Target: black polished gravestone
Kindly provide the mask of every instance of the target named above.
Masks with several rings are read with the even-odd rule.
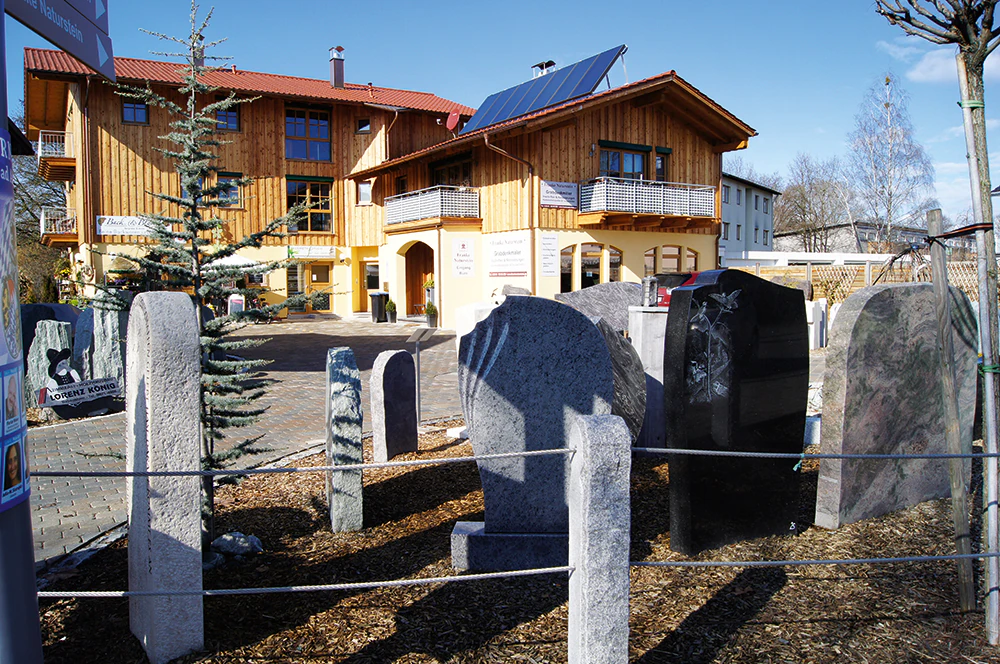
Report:
[[[693,284],[672,291],[664,354],[665,430],[667,447],[678,449],[802,453],[808,385],[808,344],[803,291],[784,287],[733,269],[702,272]],[[670,496],[670,541],[672,550],[688,554],[750,538],[789,532],[793,527],[798,499],[799,476],[794,460],[671,454],[669,458]]]

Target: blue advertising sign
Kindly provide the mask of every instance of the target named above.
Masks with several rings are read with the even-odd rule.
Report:
[[[5,11],[17,20],[110,80],[115,82],[115,75],[112,43],[108,35],[65,0],[4,0]],[[85,5],[87,0],[77,0]]]
[[[3,339],[0,345],[0,454],[0,513],[28,499],[30,491],[26,447],[27,422],[23,392],[23,371],[17,273],[13,192],[11,173],[12,164],[10,133],[0,129],[0,233],[0,320],[3,330]]]

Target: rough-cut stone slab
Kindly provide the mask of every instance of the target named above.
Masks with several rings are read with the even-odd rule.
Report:
[[[132,471],[162,470],[195,470],[200,468],[200,347],[194,307],[190,297],[184,293],[156,292],[141,294],[134,302],[128,337],[127,423],[128,467]],[[135,591],[158,590],[202,590],[201,517],[201,482],[199,477],[134,477],[128,479],[129,525],[129,589]],[[129,598],[131,630],[142,644],[151,664],[161,664],[203,648],[203,609],[201,596],[153,596]]]
[[[72,327],[70,323],[49,319],[38,321],[31,346],[27,355],[28,360],[24,386],[26,407],[37,408],[39,390],[47,385],[53,376],[49,371],[57,369],[52,362],[57,363],[61,353],[69,353],[66,357],[66,365],[70,365],[71,349],[71,331]]]
[[[803,447],[808,386],[808,340],[802,291],[786,288],[737,270],[702,272],[693,284],[672,290],[664,357],[664,403],[667,447],[683,449],[800,453]],[[686,554],[749,538],[787,532],[796,517],[799,475],[787,460],[681,455],[670,456],[670,548]]]
[[[56,320],[55,312],[52,308],[46,305],[36,304],[24,304],[20,306],[21,333],[23,358],[25,373],[27,376],[28,364],[28,354],[34,339],[38,322],[45,320]]]
[[[125,378],[124,368],[127,337],[128,311],[98,308],[94,308],[93,319],[93,348],[91,352],[91,373],[94,378],[115,378],[122,382]]]
[[[459,391],[472,445],[477,455],[549,449],[566,447],[571,420],[575,415],[610,414],[614,391],[614,380],[610,352],[598,328],[582,313],[552,300],[527,296],[509,298],[471,332],[463,337],[459,359]],[[485,504],[484,535],[537,534],[566,536],[568,530],[567,487],[569,460],[565,455],[479,461]]]
[[[604,339],[610,353],[612,361],[614,388],[612,414],[619,416],[624,420],[630,433],[632,443],[636,440],[642,427],[646,406],[646,378],[641,361],[636,351],[630,343],[604,319],[597,319],[595,322]]]
[[[599,284],[569,293],[559,293],[554,296],[556,300],[574,308],[591,318],[602,318],[608,322],[612,328],[620,332],[628,329],[628,312],[630,306],[640,306],[642,297],[642,288],[640,284],[627,282],[609,282]]]
[[[568,534],[544,533],[487,533],[483,522],[458,521],[453,529],[451,539],[452,567],[461,570],[476,570],[505,571],[527,569],[538,567],[553,567],[566,565],[568,560]]]
[[[933,288],[930,283],[867,287],[846,299],[838,314],[827,353],[823,394],[823,415],[820,435],[822,452],[859,454],[946,453],[944,410],[939,383],[940,370]],[[830,528],[885,514],[927,500],[950,496],[948,460],[823,460],[820,466],[815,524]],[[959,391],[960,432],[964,452],[970,452],[976,399],[977,327],[969,299],[957,288],[950,288],[957,387]],[[966,482],[972,467],[966,462]]]
[[[406,350],[384,351],[377,356],[370,376],[371,407],[373,431],[373,455],[376,462],[387,461],[400,454],[417,451],[416,377],[413,357]]]
[[[81,311],[74,331],[72,365],[77,370],[82,380],[89,380],[94,378],[92,371],[92,357],[94,341],[94,311],[91,307]]]
[[[629,307],[629,323],[630,339],[640,359],[645,373],[646,383],[646,410],[642,427],[636,441],[638,447],[665,448],[664,418],[663,359],[668,307]],[[652,283],[656,283],[655,279],[649,278]]]
[[[362,427],[363,423],[361,378],[352,350],[346,346],[328,349],[327,362],[327,391],[328,395],[326,409],[327,433],[326,447],[327,465],[350,465],[363,463],[362,450]],[[363,470],[328,471],[326,475],[326,490],[332,528],[334,532],[356,531],[363,529]]]
[[[631,516],[630,505],[631,435],[622,419],[612,415],[578,417],[571,428],[570,445],[576,452],[572,458],[569,491],[570,526],[569,537],[569,563],[574,569],[569,581],[568,661],[572,664],[595,664],[607,662],[626,662],[628,658],[629,616],[629,563]]]
[[[460,350],[461,337],[472,331],[477,323],[486,318],[495,307],[496,305],[491,302],[477,302],[455,308],[454,313],[456,339],[455,337],[456,353]]]

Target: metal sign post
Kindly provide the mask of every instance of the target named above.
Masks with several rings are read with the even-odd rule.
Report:
[[[420,346],[421,342],[429,340],[438,329],[421,327],[415,330],[408,339],[406,343],[415,343],[415,362],[416,384],[416,410],[418,426],[421,420],[421,380],[420,357]]]
[[[27,424],[23,396],[23,357],[27,350],[22,348],[12,175],[11,138],[5,129],[0,129],[0,332],[0,389],[3,405],[0,409],[0,664],[40,664],[43,660],[35,574],[27,443]],[[5,12],[112,81],[115,77],[112,45],[107,33],[107,9],[104,0],[71,0],[72,6],[64,0],[0,0],[0,15]],[[8,111],[6,91],[6,37],[4,24],[0,20],[0,69],[3,86],[0,90],[0,118],[5,128]]]

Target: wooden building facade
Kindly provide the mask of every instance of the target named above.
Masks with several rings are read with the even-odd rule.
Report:
[[[311,205],[306,222],[245,257],[263,262],[292,256],[302,259],[297,267],[268,275],[266,288],[277,301],[294,292],[327,290],[331,295],[309,306],[319,311],[364,310],[368,302],[366,286],[378,283],[376,254],[384,239],[379,209],[371,204],[369,192],[345,176],[451,137],[443,122],[452,110],[467,119],[474,110],[427,93],[323,81],[242,71],[234,67],[206,74],[206,82],[219,88],[218,93],[202,101],[207,104],[232,92],[250,101],[218,115],[222,145],[216,151],[219,180],[251,177],[254,183],[231,191],[232,203],[219,211],[229,240],[261,229],[299,201]],[[164,110],[124,97],[76,60],[57,50],[25,49],[25,101],[28,138],[39,142],[39,172],[46,178],[66,183],[67,208],[43,210],[42,237],[46,243],[67,248],[82,277],[98,284],[113,279],[113,260],[142,252],[149,241],[139,215],[178,212],[153,196],[155,192],[180,195],[180,181],[172,163],[157,150],[171,147],[161,137],[170,132],[171,116]],[[181,104],[179,64],[117,57],[118,82],[150,89]]]
[[[484,300],[507,283],[544,297],[606,281],[636,281],[655,272],[712,269],[719,263],[721,154],[745,147],[754,130],[672,72],[583,97],[466,132],[461,127],[476,111],[430,94],[338,83],[331,64],[330,82],[228,69],[214,71],[205,78],[224,93],[254,100],[220,117],[219,178],[252,177],[255,183],[232,192],[232,204],[222,211],[229,237],[241,237],[283,214],[297,201],[312,205],[307,222],[245,258],[267,262],[293,255],[300,263],[269,275],[265,287],[277,302],[296,292],[323,291],[331,294],[306,309],[347,314],[368,309],[369,291],[387,289],[403,314],[423,313],[427,300],[426,283],[432,279],[442,325],[453,326],[456,307]],[[165,211],[152,192],[180,193],[178,176],[159,152],[170,120],[165,111],[134,104],[80,63],[59,51],[25,49],[27,134],[40,145],[39,172],[67,183],[67,209],[43,216],[43,240],[67,248],[87,279],[103,284],[114,274],[113,261],[144,251],[149,241],[137,216]],[[116,58],[119,81],[144,86],[177,101],[181,75],[176,63]]]
[[[419,282],[432,272],[435,277],[435,299],[446,326],[452,324],[454,308],[486,299],[507,283],[546,297],[607,281],[640,281],[643,276],[659,272],[712,269],[718,265],[721,204],[719,191],[722,153],[745,147],[755,131],[675,74],[670,72],[465,133],[445,142],[350,174],[352,180],[373,182],[374,205],[384,207],[386,241],[378,255],[390,291],[407,313],[420,312],[426,304]]]

